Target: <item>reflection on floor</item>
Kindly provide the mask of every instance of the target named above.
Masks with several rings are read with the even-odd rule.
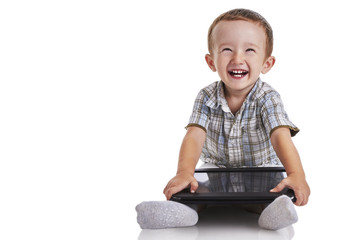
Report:
[[[232,207],[215,207],[211,208],[207,208],[200,212],[199,217],[199,221],[196,226],[184,228],[179,228],[156,230],[142,230],[137,240],[147,240],[170,239],[174,240],[178,239],[195,240],[204,240],[219,239],[223,240],[228,239],[246,239],[250,240],[254,239],[259,240],[289,240],[293,238],[294,234],[294,230],[292,226],[276,231],[269,231],[259,228],[258,223],[257,223],[259,215],[247,212],[241,209]]]

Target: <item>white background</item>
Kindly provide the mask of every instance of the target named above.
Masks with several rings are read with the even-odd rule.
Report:
[[[345,236],[346,240],[358,232],[352,216],[358,215],[359,151],[359,113],[358,70],[360,47],[358,4],[354,1],[189,1],[82,1],[78,0],[46,1],[14,1],[0,2],[0,239],[137,239],[141,232],[136,222],[135,204],[145,200],[165,200],[161,190],[176,171],[178,153],[195,97],[201,88],[220,79],[209,70],[204,59],[207,49],[206,40],[208,27],[219,14],[234,8],[249,8],[262,14],[272,24],[275,39],[274,54],[277,60],[273,69],[261,78],[280,92],[290,118],[301,130],[294,140],[302,159],[312,191],[309,205],[297,209],[300,221],[294,226],[295,234],[294,239],[307,239]],[[241,238],[241,232],[235,232],[233,236]]]

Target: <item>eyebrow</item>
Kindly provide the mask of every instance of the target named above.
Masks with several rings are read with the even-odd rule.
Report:
[[[245,42],[244,45],[254,47],[259,49],[261,48],[257,45],[253,43],[249,42]],[[219,48],[223,48],[225,46],[229,46],[233,45],[233,44],[229,42],[224,42],[226,43],[221,43],[219,46]]]
[[[255,44],[250,42],[246,42],[245,45],[249,45],[257,48],[261,48],[259,46]]]

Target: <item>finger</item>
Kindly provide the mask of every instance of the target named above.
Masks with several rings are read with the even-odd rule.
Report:
[[[169,200],[169,189],[168,188],[164,190],[164,194],[167,200]]]
[[[307,195],[305,194],[304,194],[302,199],[303,199],[300,206],[305,206],[308,202],[309,199]]]
[[[168,188],[168,189],[165,194],[165,195],[168,201],[172,196],[172,195],[184,189],[185,187],[180,185],[178,186],[176,186]]]
[[[170,199],[173,193],[172,194],[173,190],[171,189],[176,188],[176,186],[172,180],[170,180],[164,189],[163,192],[165,195],[168,201]]]
[[[310,195],[310,191],[306,192],[305,191],[304,198],[304,203],[302,204],[306,205],[308,203]]]
[[[269,191],[271,192],[281,192],[286,186],[285,182],[283,181],[285,180],[282,181],[274,188]]]
[[[163,194],[165,194],[167,190],[169,184],[167,184],[165,188],[163,190]]]
[[[295,203],[293,203],[297,206],[303,206],[304,198],[305,197],[301,194],[295,194],[296,199],[297,199]]]
[[[195,193],[196,189],[197,191],[198,186],[198,182],[195,180],[191,182],[190,185],[191,186],[190,189],[191,193]]]
[[[175,193],[174,192],[173,188],[168,188],[165,193],[166,199],[169,200],[170,200],[171,196]]]
[[[167,192],[169,188],[171,188],[172,183],[170,180],[164,189],[163,192],[166,196],[166,192]]]
[[[309,197],[307,196],[305,196],[303,201],[303,205],[301,206],[305,206],[308,202]]]
[[[170,201],[170,199],[174,193],[175,194],[177,192],[178,192],[175,187],[173,187],[169,188],[166,192],[165,195],[168,201],[169,199]]]

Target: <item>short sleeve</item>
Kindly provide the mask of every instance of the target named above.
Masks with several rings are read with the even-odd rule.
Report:
[[[286,127],[290,128],[291,136],[295,136],[300,130],[290,121],[286,112],[285,111],[283,104],[279,95],[275,94],[274,94],[265,101],[262,107],[261,112],[262,120],[267,132],[268,132],[269,136],[271,136],[272,132],[279,127]]]
[[[210,110],[208,106],[206,106],[206,101],[207,103],[208,97],[203,90],[197,96],[194,105],[192,113],[188,124],[186,127],[187,128],[192,126],[196,126],[202,128],[206,133],[209,124],[210,118]]]

